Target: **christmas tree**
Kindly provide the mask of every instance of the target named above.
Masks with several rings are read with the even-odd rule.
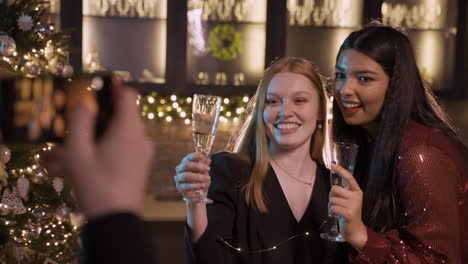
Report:
[[[63,263],[72,263],[76,260],[79,249],[79,227],[84,221],[83,216],[77,212],[76,203],[69,186],[64,184],[64,179],[63,175],[50,176],[41,163],[44,154],[52,149],[52,144],[48,143],[37,147],[15,145],[12,150],[4,145],[0,145],[0,191],[1,195],[0,212],[0,263]]]
[[[42,74],[49,74],[68,76],[72,75],[73,69],[68,60],[68,54],[69,32],[56,30],[55,26],[50,22],[51,18],[50,13],[48,13],[49,1],[29,0],[0,0],[0,67],[6,68],[13,73],[30,77],[35,77]]]
[[[36,264],[71,263],[76,262],[79,245],[79,226],[84,221],[82,215],[77,213],[76,202],[73,197],[71,189],[64,183],[64,175],[49,175],[47,170],[43,167],[42,160],[43,155],[52,149],[52,144],[38,146],[0,145],[0,264],[7,263],[32,263]],[[45,74],[68,76],[72,74],[73,70],[68,61],[68,52],[69,32],[56,30],[48,11],[49,1],[21,0],[0,0],[0,70],[7,71],[17,76],[34,77]]]

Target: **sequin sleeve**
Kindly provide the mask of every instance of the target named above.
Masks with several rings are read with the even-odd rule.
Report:
[[[401,205],[404,216],[404,224],[399,228],[383,233],[378,233],[368,229],[368,240],[359,253],[351,254],[350,260],[355,263],[461,263],[461,240],[463,235],[460,229],[462,219],[460,219],[461,207],[458,203],[461,193],[459,186],[467,179],[446,152],[436,147],[428,145],[417,145],[410,148],[397,158],[396,173]]]

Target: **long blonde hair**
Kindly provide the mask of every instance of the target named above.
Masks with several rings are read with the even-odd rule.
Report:
[[[251,174],[247,183],[243,188],[245,192],[245,199],[247,204],[255,208],[262,213],[268,212],[263,191],[263,183],[268,170],[270,157],[268,151],[268,145],[269,141],[267,137],[266,130],[263,118],[263,113],[268,87],[274,75],[280,72],[289,72],[302,75],[309,79],[318,92],[319,98],[320,115],[319,120],[323,123],[321,129],[318,125],[313,136],[310,150],[311,158],[323,164],[322,152],[325,136],[324,131],[326,131],[327,97],[324,88],[322,77],[318,72],[314,63],[302,58],[286,57],[275,60],[270,67],[266,69],[257,89],[255,94],[250,101],[246,113],[246,121],[240,130],[234,142],[233,151],[249,159],[253,164]]]

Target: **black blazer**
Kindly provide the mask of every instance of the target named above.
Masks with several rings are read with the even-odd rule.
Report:
[[[186,227],[185,243],[187,259],[187,263],[256,263],[280,264],[323,263],[347,263],[347,243],[337,243],[325,241],[319,237],[322,225],[327,218],[328,212],[327,206],[330,187],[329,172],[325,167],[318,165],[316,173],[316,178],[310,202],[301,220],[297,222],[291,210],[274,171],[270,165],[265,181],[264,192],[269,213],[261,213],[246,204],[242,188],[246,183],[250,175],[251,167],[249,162],[232,153],[223,152],[213,155],[210,172],[211,184],[208,195],[215,202],[207,207],[208,221],[208,227],[198,242],[192,244]],[[277,246],[275,250],[259,253],[245,254],[246,251],[256,251],[272,247]],[[303,235],[282,244],[277,244],[294,236],[308,232],[308,236]],[[242,248],[241,253],[222,242],[221,238],[236,248]]]

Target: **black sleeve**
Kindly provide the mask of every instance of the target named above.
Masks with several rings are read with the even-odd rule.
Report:
[[[231,254],[231,250],[221,243],[219,237],[230,242],[233,238],[233,232],[236,219],[238,202],[243,197],[239,197],[241,184],[239,178],[248,176],[249,170],[248,164],[243,160],[227,153],[220,153],[212,156],[212,160],[210,172],[211,180],[211,184],[208,193],[208,197],[212,199],[213,203],[207,206],[208,227],[196,243],[191,242],[188,226],[185,229],[185,241],[186,257],[187,263],[195,263],[199,264],[212,263],[220,263],[227,264],[233,262],[234,255]]]
[[[156,259],[154,249],[149,234],[144,225],[144,222],[135,215],[130,213],[118,213],[91,220],[85,225],[82,231],[82,250],[81,263],[86,264],[131,264],[135,263],[144,264],[156,264]]]

